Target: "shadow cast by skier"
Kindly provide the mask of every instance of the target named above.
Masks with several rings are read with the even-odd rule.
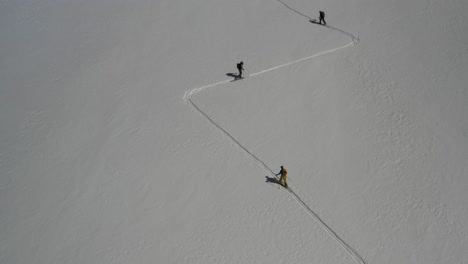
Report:
[[[267,176],[265,176],[267,184],[268,183],[269,183],[281,185],[276,178]]]
[[[322,24],[315,19],[312,19],[308,21],[314,24],[326,26],[325,24]]]
[[[238,74],[236,73],[226,73],[227,76],[235,78],[238,78]]]

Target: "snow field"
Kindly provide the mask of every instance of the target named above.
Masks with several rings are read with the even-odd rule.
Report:
[[[0,263],[360,263],[313,217],[314,213],[368,263],[466,263],[467,257],[467,162],[468,157],[467,88],[467,2],[462,0],[436,1],[427,0],[378,2],[364,0],[342,1],[265,0],[245,1],[113,1],[107,0],[7,1],[0,3],[0,196]],[[276,173],[281,164],[288,169],[292,188],[310,212],[288,192],[265,182],[270,170]],[[235,63],[243,59],[249,78],[231,83],[226,74],[235,72]],[[317,17],[319,10],[325,10],[328,27],[311,24],[308,19]],[[213,123],[191,106],[192,101]]]

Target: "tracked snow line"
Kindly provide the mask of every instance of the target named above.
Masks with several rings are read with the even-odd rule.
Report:
[[[360,254],[341,238],[320,218],[318,214],[317,214],[305,204],[305,203],[292,189],[288,188],[287,189],[289,192],[307,213],[328,233],[333,239],[339,243],[341,247],[347,251],[358,263],[363,264],[367,264],[360,255]],[[195,109],[207,120],[218,129],[223,132],[223,134],[229,138],[249,156],[257,163],[262,166],[265,170],[271,174],[271,176],[275,177],[275,173],[260,159],[251,152],[245,147],[236,139],[228,132],[224,129],[205,113],[188,97],[188,102],[190,102]]]
[[[276,176],[274,172],[260,159],[251,152],[229,133],[218,124],[208,115],[199,108],[191,99],[193,95],[202,91],[208,88],[226,84],[233,80],[229,79],[227,80],[221,81],[207,85],[187,91],[185,93],[183,98],[186,103],[188,102],[208,121],[218,129],[226,136],[229,138],[249,156],[257,163],[261,166],[274,177]],[[367,264],[357,251],[336,234],[336,232],[329,226],[311,209],[304,202],[291,188],[286,188],[295,199],[298,204],[346,251],[350,254],[357,263],[362,264]],[[249,77],[253,77],[259,75],[281,68],[285,67],[308,60],[324,55],[355,45],[359,42],[359,38],[347,32],[334,27],[325,25],[327,28],[338,31],[346,35],[353,41],[345,45],[331,49],[303,58],[267,69],[249,75]],[[280,0],[277,0],[289,9],[309,19],[313,19],[292,8]]]
[[[204,116],[207,120],[220,130],[228,137],[237,145],[243,150],[255,161],[262,166],[262,167],[273,175],[274,175],[274,173],[263,161],[258,158],[246,148],[230,134],[224,129],[219,125],[205,113],[189,98],[188,100],[200,114]]]
[[[334,232],[332,228],[325,223],[320,217],[320,216],[307,206],[303,200],[291,189],[287,188],[289,192],[307,213],[328,233],[333,239],[339,243],[341,247],[347,251],[358,263],[362,264],[366,264],[366,263],[357,251],[354,249]],[[195,109],[207,120],[213,125],[221,131],[222,131],[224,135],[228,137],[257,163],[261,166],[274,177],[276,176],[274,172],[260,159],[251,152],[245,147],[228,132],[224,129],[205,113],[188,97],[188,102],[190,102]]]
[[[287,189],[295,199],[312,218],[336,241],[353,257],[356,261],[357,262],[361,264],[366,264],[366,263],[357,251],[354,249],[334,232],[332,228],[331,228],[320,218],[318,214],[317,214],[307,206],[303,200],[292,190],[288,187]]]
[[[327,54],[346,48],[355,44],[355,42],[354,41],[345,45],[335,48],[331,49],[315,54],[311,56],[307,57],[294,61],[280,65],[273,67],[269,69],[263,70],[259,72],[248,75],[252,77],[254,76],[266,73],[267,72],[271,71],[298,63]]]
[[[298,63],[308,60],[340,50],[356,44],[356,42],[353,38],[353,41],[345,45],[335,48],[331,49],[303,58],[290,62],[283,64],[267,69],[254,73],[250,74],[249,77],[253,77],[259,75],[275,70],[292,65]],[[229,83],[233,80],[231,79],[227,79],[229,80],[225,80],[210,84],[197,88],[187,91],[185,93],[183,98],[185,102],[188,102],[193,95],[202,91],[206,89],[225,84]]]
[[[219,82],[215,83],[214,83],[197,88],[193,89],[189,91],[185,92],[184,97],[183,97],[186,102],[190,99],[192,95],[197,93],[205,89],[213,87],[220,85],[229,83],[229,82],[233,80],[226,80],[222,81]]]

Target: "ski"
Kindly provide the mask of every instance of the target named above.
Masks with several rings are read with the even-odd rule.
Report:
[[[236,78],[231,81],[232,82],[244,79],[248,77],[249,76],[244,76],[246,77]]]

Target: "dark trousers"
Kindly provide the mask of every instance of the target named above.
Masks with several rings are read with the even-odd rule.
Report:
[[[320,18],[319,22],[321,25],[323,20],[323,24],[327,25],[326,24],[326,20],[325,22],[324,18]]]

